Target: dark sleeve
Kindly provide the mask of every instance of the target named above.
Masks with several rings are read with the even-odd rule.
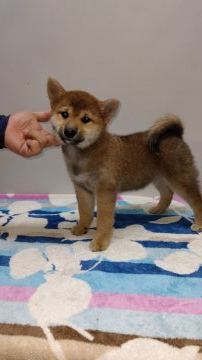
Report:
[[[1,115],[0,116],[0,149],[4,148],[4,138],[5,132],[9,118],[9,116]]]

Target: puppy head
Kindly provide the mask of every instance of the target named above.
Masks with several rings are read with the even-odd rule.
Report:
[[[67,144],[71,144],[81,149],[86,148],[96,142],[96,141],[102,134],[105,130],[108,123],[116,113],[119,106],[119,101],[115,99],[111,99],[104,101],[100,101],[90,94],[86,92],[77,90],[71,91],[66,91],[55,79],[49,78],[47,85],[48,94],[50,101],[52,112],[51,122],[55,133],[58,139],[63,145]]]

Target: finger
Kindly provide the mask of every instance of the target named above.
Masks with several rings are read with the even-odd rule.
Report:
[[[45,130],[29,129],[27,129],[23,131],[24,135],[26,139],[35,140],[39,143],[42,148],[46,147],[48,142],[47,133]]]
[[[52,135],[51,134],[47,134],[47,142],[46,147],[57,146],[59,145],[59,143],[57,139]]]
[[[37,140],[27,139],[21,148],[19,152],[20,155],[28,158],[41,153],[42,149],[39,142]]]
[[[56,146],[59,145],[59,142],[53,134],[52,134],[40,127],[39,129],[25,129],[23,132],[27,140],[28,139],[34,139],[40,142],[41,146],[44,147]]]
[[[29,140],[28,147],[29,152],[30,156],[36,155],[40,154],[43,148],[41,147],[40,143],[36,140]]]
[[[50,119],[51,113],[50,111],[45,111],[47,112],[34,112],[33,114],[36,118],[37,121],[41,122],[45,122],[49,120]]]

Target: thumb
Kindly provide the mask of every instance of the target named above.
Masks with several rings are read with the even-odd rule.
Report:
[[[50,111],[45,111],[47,112],[34,112],[33,114],[35,117],[37,121],[42,122],[48,121],[50,119],[51,113]]]

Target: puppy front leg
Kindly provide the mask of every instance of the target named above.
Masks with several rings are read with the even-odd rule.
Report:
[[[78,236],[83,234],[86,233],[86,229],[90,226],[92,220],[94,207],[94,197],[93,193],[89,192],[86,190],[76,185],[75,184],[75,189],[78,205],[80,218],[78,224],[74,226],[71,230],[73,234]]]
[[[97,230],[93,239],[90,244],[90,249],[93,251],[101,251],[105,250],[108,246],[109,245],[112,234],[114,222],[114,216],[116,200],[116,191],[107,189],[99,189],[97,192]]]

